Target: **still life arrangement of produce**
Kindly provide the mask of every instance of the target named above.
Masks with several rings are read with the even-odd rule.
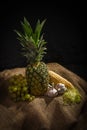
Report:
[[[80,103],[81,101],[81,96],[79,92],[73,84],[66,79],[56,73],[56,72],[49,70],[48,69],[46,65],[43,61],[43,58],[46,53],[47,48],[46,47],[46,43],[48,43],[44,40],[42,32],[42,29],[44,25],[46,20],[43,20],[41,23],[40,20],[37,21],[35,29],[32,29],[31,25],[30,24],[26,18],[24,18],[24,20],[21,24],[23,31],[23,32],[15,30],[16,33],[18,37],[16,38],[18,39],[20,43],[22,48],[22,52],[23,56],[25,56],[27,60],[27,63],[25,76],[21,75],[22,74],[12,76],[9,80],[9,86],[8,88],[9,94],[12,100],[16,102],[21,101],[29,101],[29,102],[35,99],[36,97],[41,96],[47,96],[50,98],[54,98],[58,96],[62,96],[63,102],[70,105],[76,103]]]

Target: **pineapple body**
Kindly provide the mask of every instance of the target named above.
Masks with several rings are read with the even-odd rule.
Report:
[[[26,69],[26,76],[29,88],[29,92],[33,95],[37,96],[44,95],[44,94],[47,90],[47,89],[49,82],[49,76],[47,67],[45,63],[43,62],[37,62],[33,64],[29,64]]]

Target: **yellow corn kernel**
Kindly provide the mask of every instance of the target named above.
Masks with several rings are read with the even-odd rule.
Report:
[[[61,83],[66,84],[64,85],[68,88],[74,88],[74,87],[71,82],[70,82],[66,79],[61,76],[53,71],[50,71],[49,69],[49,74],[51,82],[52,83],[53,81],[55,85],[59,83]]]

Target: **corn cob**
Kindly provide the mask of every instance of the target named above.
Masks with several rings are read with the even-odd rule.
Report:
[[[62,83],[65,84],[66,87],[70,89],[70,88],[73,89],[74,87],[71,82],[70,82],[66,79],[61,76],[53,71],[50,71],[49,69],[49,74],[51,83],[54,83],[56,86],[58,83]]]

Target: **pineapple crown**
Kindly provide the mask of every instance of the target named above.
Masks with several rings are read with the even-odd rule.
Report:
[[[42,29],[44,24],[46,20],[42,20],[44,21],[40,22],[39,18],[36,24],[35,30],[33,30],[30,24],[24,16],[24,20],[25,21],[21,22],[21,27],[22,25],[23,32],[20,32],[16,30],[14,31],[16,32],[18,36],[17,39],[19,40],[22,47],[22,54],[27,58],[27,62],[30,63],[38,62],[42,60],[45,53],[46,53],[46,49],[47,49],[45,46],[46,42],[47,43],[43,38],[43,34],[41,34]]]

